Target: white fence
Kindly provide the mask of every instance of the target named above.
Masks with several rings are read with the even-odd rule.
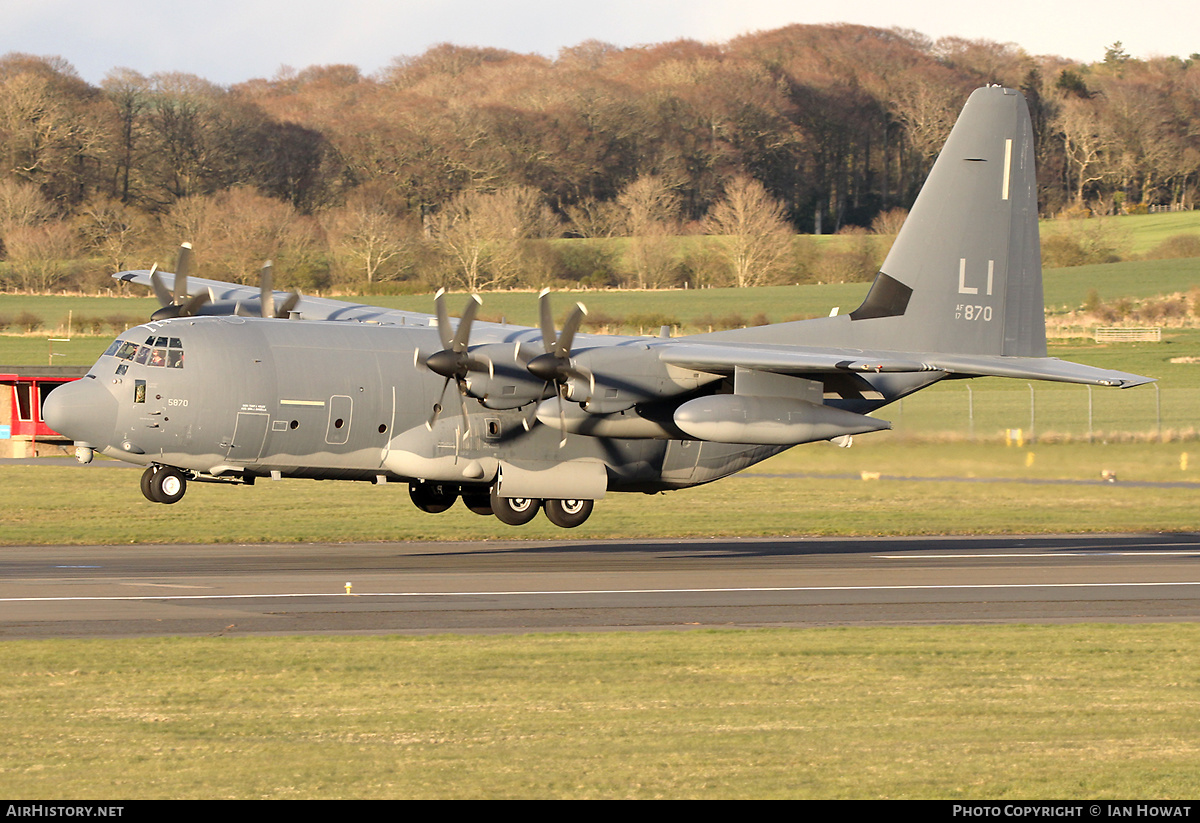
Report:
[[[1100,327],[1094,330],[1094,339],[1096,343],[1107,342],[1162,342],[1162,329],[1157,327],[1136,328]]]

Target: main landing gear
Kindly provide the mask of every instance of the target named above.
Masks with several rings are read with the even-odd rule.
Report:
[[[499,497],[493,488],[485,490],[481,487],[460,487],[453,484],[430,482],[412,482],[409,487],[411,499],[418,509],[430,513],[445,512],[461,496],[464,505],[472,511],[481,515],[493,515],[503,523],[515,526],[524,525],[535,518],[539,510],[543,510],[551,523],[563,528],[574,528],[584,523],[593,511],[594,500],[515,498]]]
[[[174,468],[163,466],[151,466],[145,470],[142,476],[140,485],[143,495],[152,502],[167,504],[172,504],[179,501],[185,494],[187,486],[187,480],[183,473]]]

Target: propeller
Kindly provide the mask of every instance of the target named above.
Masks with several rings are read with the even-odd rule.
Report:
[[[526,367],[531,374],[548,382],[554,382],[562,391],[571,377],[590,380],[591,374],[574,366],[571,361],[571,349],[574,337],[587,311],[583,304],[577,303],[565,321],[561,332],[556,332],[549,297],[549,289],[543,289],[539,294],[539,317],[545,353],[532,359]]]
[[[260,315],[264,318],[288,319],[292,311],[302,298],[299,292],[290,292],[282,303],[277,306],[273,289],[273,262],[269,260],[262,266],[260,277]],[[255,316],[253,312],[246,308],[239,302],[235,309],[235,314],[242,316]]]
[[[568,380],[573,377],[590,381],[591,374],[574,366],[571,361],[572,341],[587,311],[582,303],[577,303],[565,321],[561,332],[556,332],[550,302],[549,289],[545,288],[539,294],[539,324],[541,329],[544,353],[535,357],[526,364],[527,370],[536,377],[555,385],[555,394],[557,399],[560,422],[564,420],[563,398],[568,389]],[[564,424],[560,428],[563,433],[559,445],[560,449],[566,443],[566,428]],[[531,429],[532,419],[526,419],[525,430]],[[537,408],[535,404],[532,417],[536,418]]]
[[[193,296],[188,295],[188,273],[192,249],[191,243],[182,243],[178,256],[174,281],[174,294],[168,289],[157,269],[156,263],[151,272],[151,284],[161,307],[151,315],[151,320],[162,320],[177,317],[186,317],[195,315],[211,298],[207,290]]]
[[[460,407],[464,423],[464,434],[470,430],[465,398],[466,390],[465,379],[472,369],[486,369],[487,365],[471,358],[469,352],[470,330],[482,301],[478,295],[472,295],[459,320],[457,327],[452,330],[450,319],[445,303],[445,290],[440,288],[435,297],[438,327],[443,349],[425,358],[425,365],[433,372],[445,377],[439,400],[434,406],[426,427],[431,428],[442,410],[445,393],[450,381],[454,380],[458,388]]]

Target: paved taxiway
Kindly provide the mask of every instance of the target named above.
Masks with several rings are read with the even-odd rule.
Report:
[[[406,633],[953,623],[1104,621],[1192,621],[1200,619],[1200,534],[941,538],[488,541],[477,543],[226,545],[164,545],[0,548],[0,638],[305,633]]]

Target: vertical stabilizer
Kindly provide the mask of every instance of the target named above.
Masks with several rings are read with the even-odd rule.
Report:
[[[1032,128],[1026,102],[1020,92],[1000,87],[976,89],[966,104],[863,304],[850,315],[853,341],[858,345],[896,350],[1041,357],[1046,355],[1044,314]]]

